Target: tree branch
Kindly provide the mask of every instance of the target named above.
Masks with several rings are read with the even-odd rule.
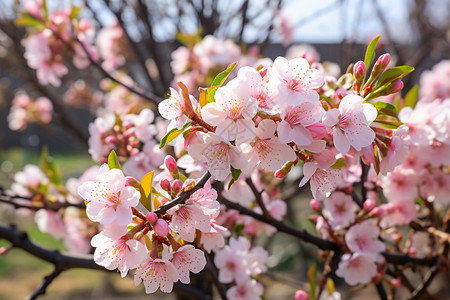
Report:
[[[182,194],[171,201],[163,205],[153,212],[159,215],[163,215],[171,208],[179,204],[181,204],[185,201],[197,190],[203,187],[206,182],[208,181],[211,176],[211,174],[207,171],[200,179],[196,185],[196,186],[189,190],[183,193]]]

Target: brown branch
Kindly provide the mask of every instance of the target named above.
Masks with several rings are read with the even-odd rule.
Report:
[[[207,171],[200,179],[196,185],[191,189],[183,193],[182,194],[171,201],[163,205],[154,211],[154,213],[158,214],[160,216],[164,215],[169,209],[179,204],[183,204],[194,192],[203,187],[206,182],[208,181],[211,176],[211,174]]]
[[[273,219],[273,218],[270,213],[267,209],[263,201],[261,194],[257,189],[252,180],[249,176],[245,181],[248,184],[254,195],[257,203],[259,207],[260,207],[262,211],[264,216],[268,219]]]
[[[32,205],[21,203],[16,202],[13,200],[18,199],[32,201],[32,197],[26,197],[15,195],[10,195],[6,194],[4,190],[0,188],[0,202],[3,203],[14,206],[16,208],[24,208],[29,209],[35,211],[42,209],[52,210],[53,211],[57,211],[63,208],[70,207],[76,207],[82,209],[86,208],[84,202],[78,203],[63,202],[49,203],[45,203],[41,205]]]
[[[63,270],[61,267],[55,266],[55,267],[54,271],[50,274],[44,277],[44,279],[40,286],[36,288],[36,289],[30,296],[25,299],[27,300],[33,300],[37,299],[40,295],[44,295],[46,292],[47,287],[53,282],[53,280],[61,274]]]

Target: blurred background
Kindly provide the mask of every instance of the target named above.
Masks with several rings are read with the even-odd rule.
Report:
[[[421,73],[439,61],[450,57],[450,0],[325,0],[319,1],[297,0],[141,0],[119,1],[106,0],[72,1],[46,0],[49,10],[61,9],[72,3],[83,8],[80,15],[92,19],[98,29],[118,23],[126,29],[124,40],[128,45],[127,61],[124,68],[139,85],[159,97],[165,98],[174,75],[171,70],[171,53],[191,39],[212,35],[219,38],[229,38],[246,51],[256,45],[261,56],[272,58],[282,55],[293,45],[308,44],[315,48],[322,61],[334,62],[344,73],[348,65],[362,59],[368,42],[377,35],[382,35],[378,56],[389,51],[394,64],[414,66],[416,70],[404,80],[406,92],[420,80]],[[99,90],[100,71],[93,69],[82,70],[71,69],[60,88],[40,85],[33,70],[28,67],[21,42],[27,30],[14,24],[21,1],[0,0],[0,186],[8,187],[10,173],[21,170],[26,163],[38,164],[41,147],[46,144],[65,178],[78,176],[93,163],[87,151],[88,124],[96,117],[88,107],[68,107],[64,105],[64,97],[70,86],[80,78],[93,91]],[[149,299],[128,280],[94,271],[72,270],[60,276],[43,299],[105,299],[115,295],[116,299]],[[39,284],[43,275],[50,272],[51,266],[16,249],[6,257],[0,257],[0,299],[22,299]],[[271,253],[283,253],[272,257],[272,265],[278,265],[276,275],[262,280],[285,281],[274,286],[278,294],[281,289],[289,296],[304,279],[302,275],[314,262],[310,258],[317,255],[317,249],[289,239],[281,234],[279,245],[290,245],[284,249],[271,249]],[[13,131],[8,128],[7,117],[12,99],[19,90],[25,90],[33,97],[45,96],[54,99],[62,105],[54,107],[54,122],[44,126],[30,123],[24,131]],[[62,243],[39,231],[31,224],[23,224],[32,238],[51,248],[64,249]],[[298,215],[296,219],[298,225],[311,229],[303,204],[297,204]],[[13,222],[10,211],[2,210],[2,220]],[[302,266],[295,257],[307,258],[308,263]],[[268,300],[274,294],[268,289]],[[161,295],[154,295],[155,299],[163,299]],[[352,299],[344,292],[344,299]],[[361,295],[359,299],[370,297]]]

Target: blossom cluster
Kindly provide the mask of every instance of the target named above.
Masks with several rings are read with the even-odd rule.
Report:
[[[11,108],[7,118],[9,127],[12,130],[23,130],[27,127],[27,123],[49,124],[52,119],[53,106],[51,102],[48,98],[44,97],[40,97],[36,99],[32,99],[26,93],[21,93],[16,95],[12,102]]]
[[[94,180],[85,182],[78,187],[78,193],[86,202],[87,216],[93,221],[102,224],[102,231],[93,237],[91,243],[96,249],[94,255],[95,262],[111,270],[118,269],[123,277],[131,269],[135,269],[134,279],[137,286],[142,281],[147,293],[152,293],[159,289],[164,292],[171,292],[174,282],[180,281],[186,284],[190,282],[189,272],[198,273],[203,269],[206,263],[204,252],[194,247],[191,243],[195,242],[210,251],[224,246],[223,227],[214,224],[220,209],[217,199],[217,193],[208,182],[201,188],[194,191],[187,200],[163,212],[159,212],[157,207],[181,195],[182,191],[194,188],[195,182],[191,180],[181,181],[174,158],[168,155],[165,160],[165,171],[155,177],[154,196],[149,205],[139,206],[143,196],[141,186],[133,177],[125,177],[123,171],[116,168],[110,169],[107,164],[102,165]],[[146,214],[138,210],[147,210]]]

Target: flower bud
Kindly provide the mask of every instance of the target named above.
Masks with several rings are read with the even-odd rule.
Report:
[[[126,130],[132,127],[133,125],[130,121],[124,120],[122,123],[122,127]]]
[[[372,70],[371,76],[374,78],[375,78],[385,70],[388,65],[390,61],[390,54],[386,53],[387,54],[384,54],[379,57]]]
[[[245,225],[244,232],[247,234],[251,236],[254,236],[256,233],[254,226],[252,224],[248,224],[246,227]]]
[[[126,130],[123,134],[124,137],[127,138],[127,139],[132,137],[135,136],[135,130],[134,128],[130,128]]]
[[[184,183],[180,180],[179,179],[175,180],[172,184],[172,185],[171,189],[173,194],[176,195],[181,191],[183,184]]]
[[[369,212],[375,207],[376,203],[373,199],[367,199],[364,203],[364,212],[367,213]]]
[[[110,135],[110,136],[105,137],[105,143],[109,143],[114,144],[118,142],[118,139],[114,136]]]
[[[372,214],[375,217],[382,217],[384,215],[385,211],[384,209],[380,207],[377,207],[373,209]]]
[[[294,164],[294,162],[293,161],[289,161],[285,163],[282,168],[274,172],[275,177],[280,178],[284,178],[289,173],[291,169]]]
[[[170,181],[167,179],[162,179],[160,182],[160,186],[163,190],[168,191],[170,191],[171,187]]]
[[[154,212],[150,212],[146,215],[146,219],[151,223],[155,223],[158,219],[157,213],[156,215]]]
[[[394,288],[396,288],[400,287],[401,283],[401,280],[399,278],[395,278],[391,280],[391,283]]]
[[[172,156],[168,155],[167,155],[164,160],[164,163],[169,172],[173,172],[177,171],[177,165],[176,161]]]
[[[358,61],[354,66],[353,70],[354,74],[355,77],[358,82],[362,82],[364,79],[366,72],[366,66],[364,62],[362,61]]]
[[[295,294],[295,300],[309,300],[309,296],[305,291],[301,290],[297,290]]]
[[[385,89],[386,90],[381,91],[379,95],[382,96],[384,96],[396,93],[402,90],[404,85],[402,81],[401,80],[397,80],[393,82]]]
[[[4,247],[0,247],[0,255],[6,255],[11,249],[11,247],[2,246]]]
[[[153,227],[156,234],[163,237],[166,236],[169,232],[169,227],[166,221],[162,219],[158,219]]]
[[[135,178],[128,176],[126,176],[125,179],[125,186],[128,186],[133,187],[139,190],[140,188],[140,184]]]
[[[312,199],[310,202],[310,208],[316,211],[320,211],[321,209],[321,205],[319,201],[315,199]]]

